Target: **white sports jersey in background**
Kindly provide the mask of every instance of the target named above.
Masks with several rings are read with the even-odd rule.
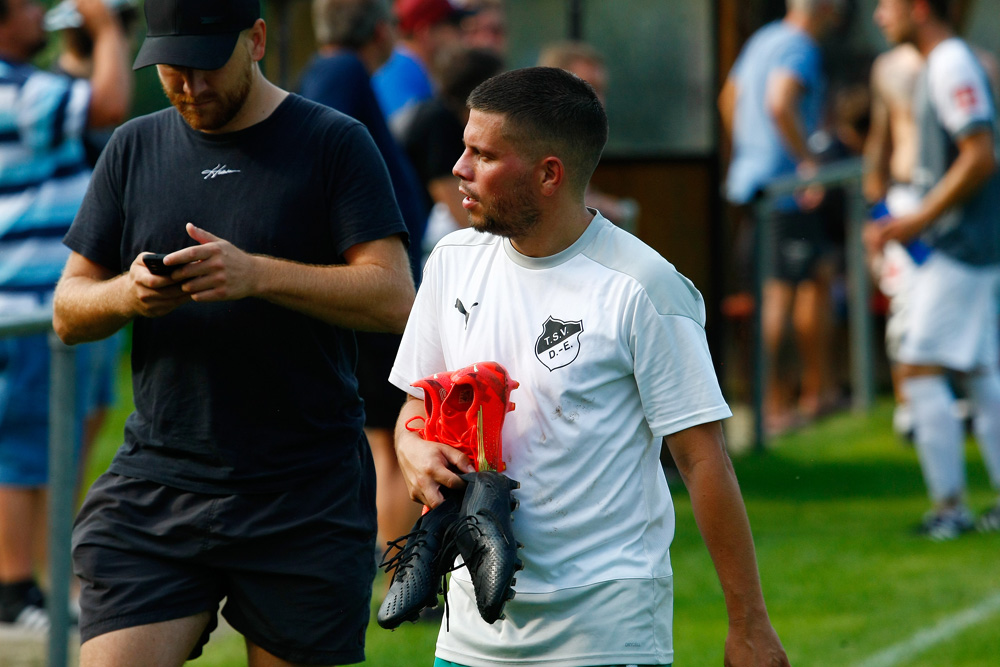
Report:
[[[585,233],[568,249],[552,257],[532,258],[519,254],[508,241],[468,229],[446,236],[432,253],[389,381],[419,397],[411,383],[435,372],[453,370],[481,361],[499,361],[521,385],[511,396],[517,408],[507,415],[502,437],[506,474],[521,483],[513,525],[526,569],[517,575],[516,596],[505,608],[506,619],[489,626],[478,615],[467,571],[458,570],[452,578],[450,631],[441,628],[437,655],[470,666],[511,664],[582,665],[631,663],[662,664],[672,662],[671,621],[672,579],[668,548],[674,533],[673,506],[659,460],[661,437],[684,429],[731,416],[718,384],[706,342],[704,302],[695,287],[652,249],[597,214]]]

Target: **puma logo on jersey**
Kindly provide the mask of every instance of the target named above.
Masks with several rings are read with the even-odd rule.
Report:
[[[468,311],[460,299],[456,299],[455,308],[464,316],[465,320],[465,327],[468,328],[468,323],[471,313],[470,314],[471,309],[479,305],[480,303],[476,302],[469,306],[469,310]]]

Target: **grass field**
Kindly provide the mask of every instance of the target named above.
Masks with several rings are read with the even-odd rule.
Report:
[[[933,544],[911,533],[927,505],[924,489],[914,454],[895,439],[889,429],[891,405],[883,399],[869,415],[839,415],[777,441],[766,455],[745,455],[734,459],[754,530],[763,583],[770,613],[794,666],[901,666],[986,667],[1000,664],[1000,535],[970,535],[951,543]],[[695,527],[685,489],[679,483],[672,488],[677,508],[677,536],[671,549],[675,579],[675,666],[721,665],[726,623],[722,596],[706,550]],[[411,624],[389,633],[371,622],[368,634],[366,665],[377,667],[431,666],[436,629],[433,624]],[[199,667],[232,667],[245,664],[242,639],[236,634],[215,636],[200,659],[189,664]],[[90,469],[91,478],[99,474],[120,442],[122,424],[130,405],[127,389],[102,435]],[[975,445],[969,447],[970,502],[975,510],[984,509],[993,498]]]

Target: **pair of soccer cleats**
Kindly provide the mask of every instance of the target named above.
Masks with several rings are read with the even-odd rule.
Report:
[[[518,504],[510,493],[520,485],[502,474],[505,466],[502,456],[501,432],[506,413],[515,408],[508,396],[519,384],[510,378],[505,368],[496,362],[483,362],[449,373],[439,373],[413,383],[424,390],[426,417],[411,419],[424,421],[423,428],[406,427],[419,433],[423,439],[451,445],[465,452],[475,464],[476,472],[461,475],[467,486],[461,491],[443,489],[444,502],[423,514],[409,534],[389,543],[381,566],[394,573],[390,589],[376,617],[380,626],[391,629],[408,620],[415,621],[423,608],[437,606],[439,592],[446,594],[446,574],[455,569],[456,556],[460,555],[472,578],[479,612],[485,621],[492,623],[501,618],[504,605],[514,594],[515,573],[524,566],[517,557],[518,544],[514,537],[510,516]]]
[[[501,473],[493,471],[478,471],[461,475],[468,485],[461,491],[444,490],[445,501],[419,518],[409,535],[390,542],[381,566],[393,573],[391,585],[377,615],[377,621],[382,628],[394,629],[405,621],[416,621],[424,608],[437,606],[439,594],[447,595],[446,575],[456,568],[456,557],[460,555],[471,576],[478,610],[484,621],[491,624],[503,617],[503,609],[507,601],[514,597],[515,573],[524,567],[517,555],[518,544],[514,538],[511,515],[519,503],[510,493],[520,485]],[[388,557],[393,550],[398,550],[394,556]]]

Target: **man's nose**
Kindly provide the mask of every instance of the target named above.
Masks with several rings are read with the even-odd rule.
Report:
[[[194,69],[187,69],[182,72],[185,93],[191,97],[197,97],[208,88],[203,71]]]
[[[468,166],[468,160],[469,152],[467,148],[462,154],[454,166],[452,171],[453,175],[462,180],[470,180]]]

